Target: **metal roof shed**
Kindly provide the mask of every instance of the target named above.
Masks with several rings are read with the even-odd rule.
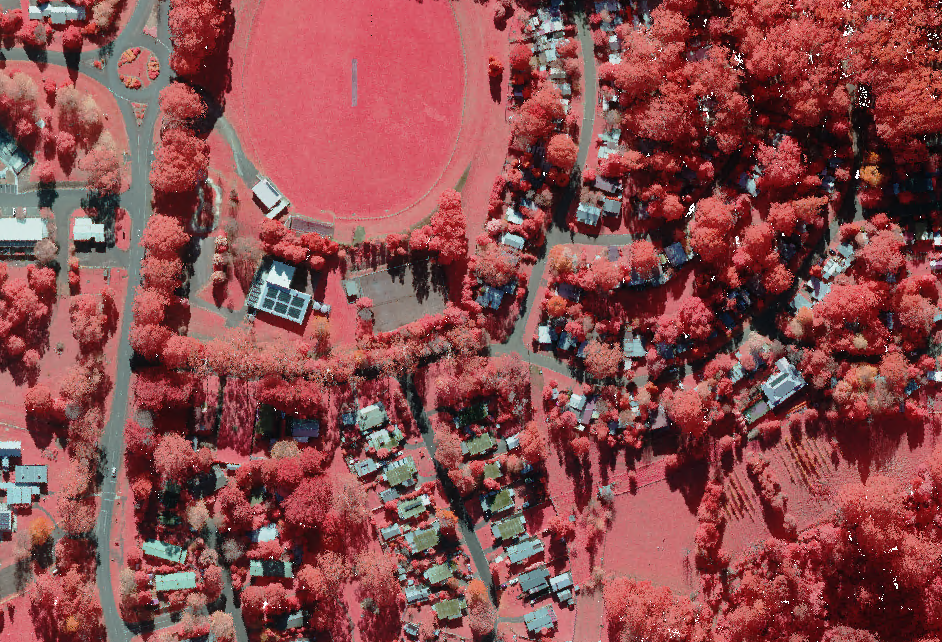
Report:
[[[510,233],[505,233],[501,239],[501,243],[522,251],[525,246],[525,239],[518,235]]]
[[[279,203],[283,196],[269,179],[265,178],[261,178],[257,184],[253,188],[253,194],[267,210],[271,210]]]
[[[15,478],[15,483],[19,485],[38,485],[47,483],[47,466],[43,465],[17,465],[14,470]]]

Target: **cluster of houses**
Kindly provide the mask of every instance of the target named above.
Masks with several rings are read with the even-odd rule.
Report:
[[[0,467],[6,476],[12,471],[13,475],[12,481],[0,482],[0,491],[5,492],[5,500],[0,506],[0,536],[6,537],[17,531],[17,512],[29,511],[34,501],[46,492],[48,480],[48,470],[46,465],[25,465],[17,462],[22,462],[22,447],[19,441],[0,441]]]
[[[695,254],[685,248],[683,244],[677,242],[670,245],[657,255],[657,266],[652,274],[643,276],[635,269],[631,270],[616,287],[639,289],[660,286],[670,281],[678,270],[694,258]],[[542,350],[553,350],[557,353],[571,353],[581,360],[587,341],[578,341],[564,329],[568,319],[563,316],[553,319],[548,319],[536,328],[535,344]],[[579,303],[584,293],[579,286],[563,281],[557,281],[551,290],[546,293],[548,297],[558,295],[573,305]],[[626,340],[625,348],[626,368],[630,367],[630,360],[644,358],[644,352],[637,354],[640,347],[640,339],[632,336]],[[608,246],[608,261],[618,262],[621,251],[620,246]],[[731,330],[735,325],[732,315],[723,311],[723,320]],[[576,269],[579,269],[577,258]]]
[[[562,0],[551,0],[548,7],[539,9],[524,23],[523,34],[524,41],[529,44],[535,56],[537,70],[546,73],[549,81],[555,84],[560,93],[565,110],[569,111],[572,94],[572,87],[556,50],[557,45],[573,32],[573,28],[565,25],[561,8]],[[529,78],[518,75],[511,75],[511,98],[518,103],[528,97],[528,86]]]
[[[408,558],[415,561],[429,561],[435,556],[441,542],[441,523],[436,519],[433,499],[419,487],[417,464],[412,456],[401,456],[385,462],[369,456],[358,460],[351,458],[347,462],[356,477],[364,482],[376,480],[381,482],[383,488],[378,494],[384,506],[395,505],[396,520],[378,529],[381,543],[384,547],[399,550]],[[400,563],[398,573],[408,605],[417,606],[429,602],[435,594],[444,590],[449,579],[470,577],[468,572],[460,567],[456,560],[452,559],[442,563],[431,564],[421,573],[417,573],[410,567]],[[377,402],[356,411],[343,414],[342,421],[346,426],[358,432],[368,445],[377,451],[383,449],[394,455],[401,451],[404,438],[399,426],[388,426],[388,416],[382,403]],[[431,607],[439,621],[447,623],[462,619],[466,606],[465,600],[460,597],[437,600]]]
[[[495,564],[505,562],[516,575],[504,586],[519,585],[520,597],[533,605],[552,596],[561,607],[572,608],[575,604],[575,593],[579,588],[573,584],[571,572],[567,571],[553,575],[544,563],[545,547],[543,540],[528,531],[528,522],[522,510],[529,507],[529,501],[524,501],[518,511],[516,490],[508,485],[483,495],[480,500],[483,513],[488,522],[496,545],[504,549],[494,560]],[[554,628],[557,618],[553,606],[548,604],[524,616],[528,633],[532,635],[542,634]],[[465,442],[467,455],[474,457],[476,452],[489,452],[484,448],[475,448],[475,442],[483,441],[488,449],[498,444],[486,434]],[[505,443],[508,452],[520,448],[518,436],[509,436]],[[525,477],[533,471],[527,465],[520,474]],[[485,477],[489,476],[487,466],[498,466],[497,462],[489,462],[485,468]],[[495,474],[500,475],[499,466]]]

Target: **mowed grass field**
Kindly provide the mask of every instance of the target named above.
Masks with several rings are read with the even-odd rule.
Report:
[[[460,128],[464,87],[464,63],[457,25],[448,2],[418,2],[414,0],[349,0],[342,3],[261,3],[257,8],[247,48],[242,59],[236,58],[230,107],[243,146],[260,171],[270,176],[296,206],[312,213],[324,209],[340,216],[361,215],[365,218],[392,213],[411,204],[434,186],[449,160]],[[357,68],[357,106],[353,106],[353,60]]]

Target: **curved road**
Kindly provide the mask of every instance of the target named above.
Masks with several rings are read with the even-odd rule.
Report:
[[[68,55],[52,51],[33,52],[17,49],[3,51],[0,56],[4,60],[66,67],[73,76],[82,73],[105,86],[116,98],[128,135],[131,166],[131,184],[129,190],[120,195],[120,206],[128,211],[132,222],[132,239],[126,257],[128,275],[126,296],[118,337],[117,365],[113,400],[101,442],[104,479],[100,489],[101,507],[94,533],[98,546],[98,564],[96,576],[108,639],[114,642],[130,640],[136,634],[120,617],[112,587],[111,561],[116,557],[110,546],[117,482],[108,472],[111,467],[120,468],[124,445],[123,434],[128,408],[132,352],[128,339],[136,286],[139,282],[143,249],[138,243],[150,213],[149,170],[154,148],[153,135],[159,114],[156,98],[170,80],[170,41],[167,17],[168,5],[154,0],[139,0],[125,26],[113,42],[105,47]],[[120,81],[116,62],[121,51],[136,46],[150,50],[160,62],[162,74],[147,87],[130,91]],[[80,208],[86,189],[55,189],[53,205],[67,221],[70,211]],[[3,205],[38,207],[40,194],[35,191],[2,196]],[[57,238],[60,248],[60,264],[66,264],[70,227],[59,223]],[[158,37],[156,42],[142,31],[156,4],[158,11]],[[227,597],[227,611],[234,615],[239,641],[247,640],[241,617],[234,609],[230,587]],[[131,102],[147,104],[143,122],[137,126]],[[106,64],[103,74],[91,72],[91,63],[102,59]]]

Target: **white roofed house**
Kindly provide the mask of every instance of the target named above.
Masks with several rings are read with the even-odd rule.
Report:
[[[36,243],[47,237],[46,221],[41,218],[27,218],[23,219],[13,218],[0,218],[0,251],[19,254],[31,254]]]
[[[272,219],[276,217],[286,209],[290,203],[275,186],[271,180],[261,176],[259,181],[253,188],[253,194],[266,212],[266,217]]]
[[[105,228],[104,224],[98,223],[94,223],[92,218],[86,217],[79,217],[74,220],[73,231],[73,240],[77,242],[99,243],[100,244],[105,242]]]
[[[782,357],[776,363],[777,372],[766,381],[761,384],[761,388],[768,401],[770,407],[774,409],[789,399],[805,385],[804,379],[795,367],[786,358]]]
[[[525,239],[521,236],[510,233],[505,233],[501,239],[501,243],[521,251],[525,248]]]
[[[356,421],[358,426],[363,433],[381,427],[388,419],[384,406],[381,401],[357,410]]]
[[[598,225],[600,220],[602,211],[599,207],[585,203],[580,203],[576,212],[576,218],[578,222],[586,225],[593,226]]]
[[[81,21],[85,20],[85,8],[80,6],[75,6],[63,3],[56,3],[42,2],[35,5],[31,4],[29,7],[29,18],[32,20],[42,20],[48,16],[52,24],[60,25],[75,21]]]

